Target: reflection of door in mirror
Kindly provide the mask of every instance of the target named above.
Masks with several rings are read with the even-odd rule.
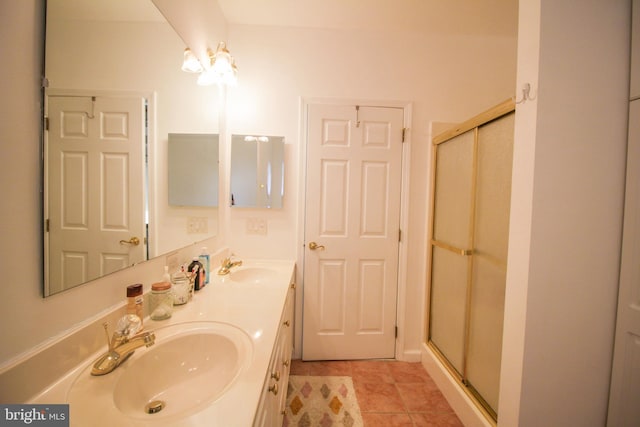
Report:
[[[145,203],[144,193],[129,190],[143,187],[145,126],[145,100],[140,97],[112,97],[48,96],[49,129],[45,136],[45,272],[45,295],[58,292],[129,266],[146,258]]]

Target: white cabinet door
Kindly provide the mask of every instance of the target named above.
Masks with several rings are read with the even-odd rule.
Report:
[[[254,423],[254,427],[280,427],[283,423],[292,351],[293,333],[293,305],[295,298],[295,286],[291,285],[285,304],[276,341],[263,388],[262,395]]]

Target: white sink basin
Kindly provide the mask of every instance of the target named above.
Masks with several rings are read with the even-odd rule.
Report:
[[[231,270],[229,277],[231,281],[249,283],[260,283],[272,281],[278,277],[278,272],[272,268],[252,266],[253,267],[241,267],[236,270]]]
[[[156,340],[153,346],[136,350],[135,354],[114,371],[104,376],[91,376],[89,366],[80,373],[69,391],[68,400],[73,413],[72,420],[76,425],[94,425],[97,419],[104,421],[104,425],[127,425],[147,422],[170,421],[184,418],[210,405],[232,387],[241,374],[248,366],[252,357],[252,342],[245,332],[230,324],[215,322],[189,322],[172,325],[155,330]]]

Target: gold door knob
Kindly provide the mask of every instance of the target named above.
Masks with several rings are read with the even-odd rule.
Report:
[[[136,246],[140,244],[140,239],[136,237],[131,237],[128,241],[126,240],[120,240],[120,244],[130,244]]]
[[[324,245],[319,245],[315,242],[310,242],[308,245],[309,249],[312,250],[323,250],[325,249]]]

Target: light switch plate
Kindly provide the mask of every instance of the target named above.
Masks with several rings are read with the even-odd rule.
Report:
[[[208,233],[208,223],[206,217],[187,217],[187,234],[204,234]]]
[[[263,218],[248,218],[246,221],[246,233],[256,235],[266,235],[268,231],[267,221]]]

